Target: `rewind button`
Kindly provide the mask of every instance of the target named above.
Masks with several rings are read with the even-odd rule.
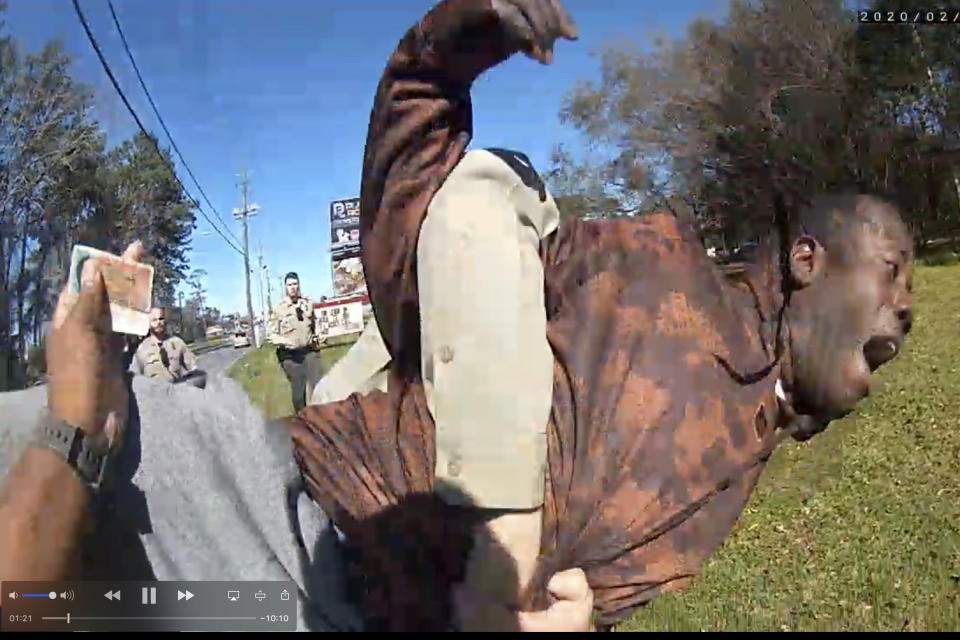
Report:
[[[121,591],[117,590],[109,591],[104,594],[104,597],[112,601],[114,600],[119,601],[121,600]]]

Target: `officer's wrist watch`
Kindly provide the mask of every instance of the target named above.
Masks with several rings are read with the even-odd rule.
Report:
[[[81,430],[54,416],[48,409],[43,409],[40,414],[33,436],[28,446],[48,449],[58,453],[75,472],[91,492],[96,495],[103,483],[112,447],[108,445],[98,445]]]

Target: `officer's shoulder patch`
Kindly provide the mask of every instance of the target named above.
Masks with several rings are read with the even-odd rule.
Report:
[[[520,177],[523,184],[537,192],[541,202],[546,201],[546,186],[541,176],[534,168],[528,157],[521,152],[499,148],[486,148],[485,150],[501,159],[506,164]]]

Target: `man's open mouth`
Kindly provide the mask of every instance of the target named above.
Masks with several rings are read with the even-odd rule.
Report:
[[[891,360],[899,353],[902,343],[902,337],[887,335],[878,335],[871,338],[867,341],[863,348],[864,356],[871,372],[873,372],[882,365]]]

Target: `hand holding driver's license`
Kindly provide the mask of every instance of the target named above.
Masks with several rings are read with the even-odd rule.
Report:
[[[86,262],[92,259],[98,260],[108,296],[112,330],[115,332],[142,336],[147,334],[149,329],[149,315],[152,299],[153,267],[138,262],[142,258],[130,259],[130,247],[123,256],[117,256],[97,249],[77,244],[72,250],[68,289],[72,295],[79,295],[81,284],[81,273]]]
[[[53,415],[84,431],[86,435],[102,442],[104,447],[114,446],[127,416],[128,398],[122,362],[123,337],[113,331],[110,304],[101,260],[94,258],[85,261],[77,279],[77,292],[72,291],[73,283],[68,283],[59,297],[47,344],[48,384],[48,406]],[[139,242],[129,246],[120,259],[128,264],[136,264],[143,256],[143,247]]]

